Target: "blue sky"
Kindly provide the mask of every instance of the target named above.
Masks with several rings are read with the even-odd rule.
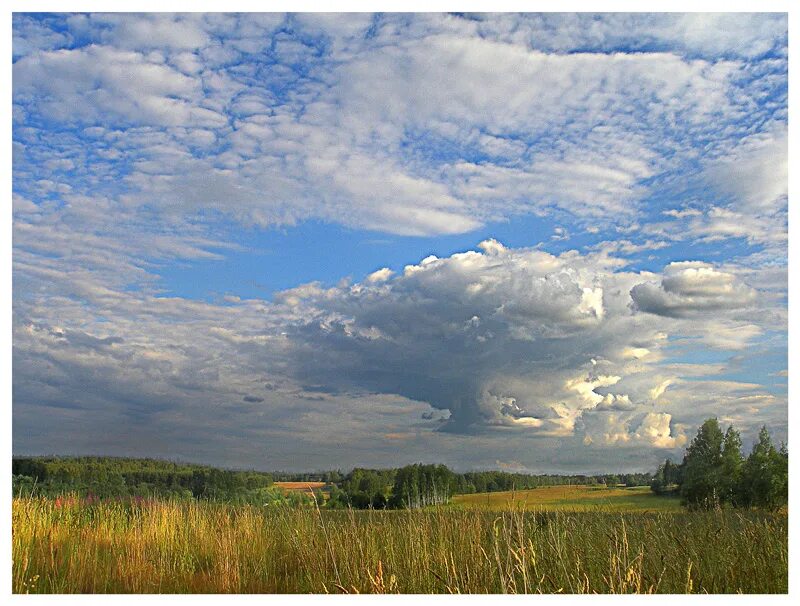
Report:
[[[662,457],[678,455],[703,419],[713,415],[742,429],[746,443],[764,423],[782,440],[787,430],[787,20],[784,14],[257,14],[15,14],[13,20],[14,452],[145,454],[238,466],[299,469],[439,460],[460,469],[501,467],[537,471],[593,471],[653,468]]]

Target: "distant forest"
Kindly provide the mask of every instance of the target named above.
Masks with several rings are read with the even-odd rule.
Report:
[[[55,496],[70,494],[103,498],[190,498],[239,503],[271,504],[289,501],[307,501],[309,497],[301,493],[288,493],[273,486],[274,481],[324,482],[319,501],[329,508],[352,507],[357,508],[412,507],[445,502],[454,494],[516,490],[564,484],[641,486],[650,484],[654,475],[647,473],[587,475],[527,474],[494,471],[454,472],[443,465],[411,465],[394,469],[376,469],[356,468],[348,473],[333,471],[306,473],[246,471],[220,469],[208,466],[159,460],[109,457],[15,457],[12,461],[14,495]]]

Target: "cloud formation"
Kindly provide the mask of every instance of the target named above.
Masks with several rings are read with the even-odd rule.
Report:
[[[704,416],[715,415],[746,430],[767,422],[780,433],[786,426],[786,390],[771,378],[786,368],[787,120],[786,16],[769,14],[493,15],[171,15],[13,15],[14,436],[17,447],[36,451],[148,453],[242,465],[268,460],[283,468],[434,460],[464,468],[492,461],[522,461],[528,468],[608,471],[609,467],[643,468],[681,447]],[[440,256],[406,253],[401,264],[382,259],[359,276],[332,275],[261,296],[246,296],[234,288],[205,299],[166,287],[168,273],[246,253],[246,237],[311,222],[393,242],[430,242]],[[307,244],[294,262],[332,253]],[[268,258],[245,278],[276,270]]]
[[[96,180],[109,168],[128,204],[188,216],[213,209],[248,225],[275,226],[314,217],[398,234],[427,235],[468,232],[487,222],[526,213],[565,211],[582,223],[631,224],[648,192],[647,183],[677,171],[697,171],[686,144],[704,140],[709,155],[729,158],[708,168],[708,177],[727,184],[725,162],[747,163],[757,172],[760,157],[781,152],[768,142],[769,132],[753,134],[739,120],[743,111],[767,111],[755,99],[780,92],[781,60],[771,60],[773,74],[753,73],[752,53],[769,53],[781,43],[781,19],[744,17],[734,25],[722,17],[613,17],[585,28],[582,42],[575,38],[586,17],[564,18],[555,39],[552,16],[507,16],[476,20],[445,16],[382,16],[360,20],[299,15],[254,17],[219,15],[76,15],[66,19],[66,34],[41,36],[44,22],[19,15],[13,85],[15,110],[28,127],[16,130],[21,152],[16,172],[46,156],[74,156],[72,148],[99,143],[98,155],[126,161],[99,163],[87,149],[71,162]],[[616,21],[650,39],[650,46],[632,54],[609,49],[630,40],[612,25]],[[740,48],[724,36],[707,38],[709,21],[722,19],[727,31],[751,31]],[[60,123],[60,141],[43,148],[38,137],[44,121]],[[747,135],[752,141],[733,152],[731,142]]]
[[[719,314],[745,308],[756,301],[756,292],[731,274],[717,270],[707,263],[697,262],[673,262],[666,268],[660,283],[649,282],[634,286],[631,291],[631,297],[639,310],[655,314],[672,317],[685,317],[701,313],[713,312]]]

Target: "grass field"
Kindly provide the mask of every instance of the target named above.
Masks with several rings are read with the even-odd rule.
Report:
[[[328,485],[324,482],[290,482],[273,482],[273,486],[279,488],[284,491],[298,491],[304,493],[309,493],[315,490],[324,490]]]
[[[313,489],[320,489],[326,486],[326,482],[290,482],[274,482],[273,485],[282,489],[289,490],[294,490],[307,491]]]
[[[786,593],[788,582],[787,551],[787,516],[748,512],[656,513],[483,511],[479,508],[444,507],[430,511],[328,511],[305,508],[237,506],[191,501],[161,501],[92,503],[23,498],[13,500],[13,591],[19,593],[302,593],[306,592],[499,593],[662,593],[705,592]]]
[[[657,496],[648,487],[614,488],[584,486],[580,485],[566,485],[564,486],[547,486],[529,490],[457,495],[453,499],[453,507],[485,509],[496,511],[517,508],[544,511],[575,511],[636,512],[678,512],[683,510],[677,497]]]

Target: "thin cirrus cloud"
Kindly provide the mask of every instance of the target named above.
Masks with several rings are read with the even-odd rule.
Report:
[[[13,28],[14,430],[16,443],[29,450],[149,452],[239,464],[268,458],[284,468],[428,458],[464,467],[501,459],[580,470],[600,459],[631,468],[681,447],[702,417],[717,413],[747,429],[765,422],[780,431],[786,426],[785,390],[767,380],[785,368],[787,205],[786,18],[782,15],[728,14],[596,15],[321,15],[156,14],[15,15]],[[247,253],[246,234],[267,234],[314,220],[362,234],[427,243],[443,255],[407,257],[407,267],[377,264],[363,278],[332,275],[260,298],[234,292],[211,302],[164,291],[164,271]],[[738,359],[750,348],[774,365],[756,376]],[[510,248],[491,238],[500,225],[519,243]],[[523,233],[530,216],[548,225],[547,233]],[[329,427],[330,444],[319,445],[309,427]],[[470,242],[455,252],[445,244],[460,234]],[[293,262],[300,266],[316,252],[307,245]]]

